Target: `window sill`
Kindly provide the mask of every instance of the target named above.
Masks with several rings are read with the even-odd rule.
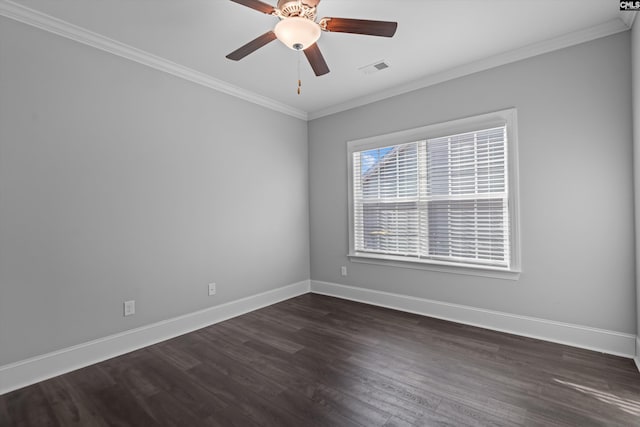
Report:
[[[442,262],[432,261],[420,261],[406,260],[401,257],[385,256],[377,256],[372,254],[362,253],[352,253],[347,255],[351,262],[395,267],[442,272],[446,273],[467,275],[502,279],[509,280],[519,280],[521,270],[517,269],[506,269],[497,267],[483,266],[473,266]]]

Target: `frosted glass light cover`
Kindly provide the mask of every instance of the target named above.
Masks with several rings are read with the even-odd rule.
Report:
[[[321,34],[320,26],[315,22],[305,18],[299,17],[292,17],[288,18],[285,18],[278,22],[274,30],[277,38],[288,47],[294,50],[306,49],[317,41]],[[302,45],[301,49],[297,45]]]

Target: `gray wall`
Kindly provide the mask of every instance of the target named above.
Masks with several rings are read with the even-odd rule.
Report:
[[[636,268],[636,289],[637,331],[640,332],[640,25],[637,20],[632,30],[631,51],[632,62],[633,116],[633,141],[634,163],[635,213]],[[636,348],[637,356],[640,356],[640,348]]]
[[[309,278],[307,123],[233,98],[112,55],[0,17],[0,365],[19,360],[300,281]],[[128,299],[136,299],[137,315],[122,317],[122,302]],[[218,283],[218,295],[209,298],[206,293],[210,280]]]
[[[636,332],[634,267],[633,198],[630,71],[630,34],[626,32],[489,70],[309,122],[311,261],[311,279],[378,290],[629,333]],[[522,260],[523,271],[518,281],[504,280],[348,262],[346,141],[503,109],[517,106],[519,135]],[[340,277],[340,265],[348,265],[348,277]]]

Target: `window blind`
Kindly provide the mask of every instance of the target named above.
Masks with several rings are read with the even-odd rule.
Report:
[[[438,260],[455,263],[488,265],[508,268],[510,259],[507,163],[507,137],[506,126],[492,128],[396,145],[353,152],[353,214],[355,251],[421,260]]]

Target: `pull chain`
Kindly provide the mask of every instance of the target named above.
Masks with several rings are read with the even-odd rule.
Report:
[[[300,95],[301,93],[301,87],[300,68],[300,58],[302,54],[302,51],[299,51],[298,57],[297,68],[297,78],[298,76],[297,82],[298,80],[297,94]]]
[[[302,45],[299,45],[298,53],[297,71],[298,83],[297,90],[297,94],[300,95],[301,93],[301,88],[300,67],[300,59],[302,55]],[[302,18],[304,10],[302,6],[302,0],[299,0],[298,3],[300,7],[300,14],[299,14]]]

